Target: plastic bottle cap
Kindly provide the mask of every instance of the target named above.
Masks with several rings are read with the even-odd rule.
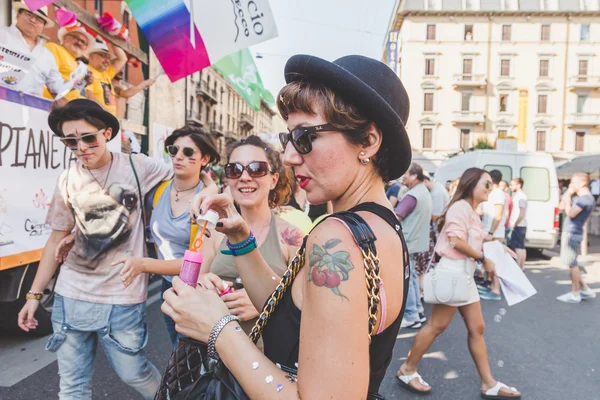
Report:
[[[203,263],[203,258],[204,256],[202,252],[197,252],[189,250],[186,250],[184,256],[184,262],[189,261],[194,263],[201,264]]]
[[[208,222],[206,228],[209,229],[214,229],[219,219],[219,217],[218,213],[213,210],[209,210],[203,215],[198,216],[196,221],[200,228],[204,227],[203,226],[206,221]]]

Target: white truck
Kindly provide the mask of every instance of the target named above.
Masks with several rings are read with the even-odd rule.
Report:
[[[477,150],[451,157],[441,163],[435,174],[435,180],[443,184],[460,177],[465,170],[471,167],[477,167],[490,171],[496,169],[502,173],[503,179],[509,183],[513,178],[520,177],[524,180],[523,190],[528,198],[526,244],[527,248],[542,249],[551,249],[555,247],[558,237],[560,211],[559,206],[560,195],[556,170],[552,156],[548,153],[489,150]]]

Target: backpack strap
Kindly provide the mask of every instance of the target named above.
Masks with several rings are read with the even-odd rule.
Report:
[[[142,215],[143,230],[145,238],[146,240],[147,238],[147,233],[145,227],[146,216],[144,204],[144,199],[142,195],[141,187],[139,179],[132,157],[130,153],[129,158],[130,164],[132,168],[136,182],[137,186]]]

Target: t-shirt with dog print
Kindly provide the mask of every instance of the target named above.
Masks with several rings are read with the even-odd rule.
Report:
[[[112,266],[113,262],[121,261],[125,257],[143,257],[145,252],[144,227],[142,220],[142,206],[135,176],[127,154],[112,153],[112,162],[98,169],[89,170],[83,167],[79,161],[60,175],[58,182],[46,220],[53,230],[72,231],[76,226],[74,244],[61,268],[55,288],[56,292],[62,296],[88,302],[108,304],[136,304],[145,301],[147,297],[148,275],[141,273],[127,289],[122,283],[122,278],[119,273],[123,265]],[[158,183],[169,178],[172,174],[170,165],[151,159],[144,155],[131,155],[139,179],[142,198]]]

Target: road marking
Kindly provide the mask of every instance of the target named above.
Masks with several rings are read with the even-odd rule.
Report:
[[[0,387],[11,387],[42,369],[56,360],[56,354],[45,350],[45,346],[49,336],[37,338],[28,337],[8,338],[3,337],[0,341]],[[160,287],[163,279],[159,279],[149,284],[148,293],[159,291],[147,298],[146,304],[148,306],[162,299]]]
[[[10,387],[40,370],[56,360],[56,354],[45,350],[45,346],[48,336],[31,340],[31,337],[13,338],[3,338],[0,342],[0,387]]]

